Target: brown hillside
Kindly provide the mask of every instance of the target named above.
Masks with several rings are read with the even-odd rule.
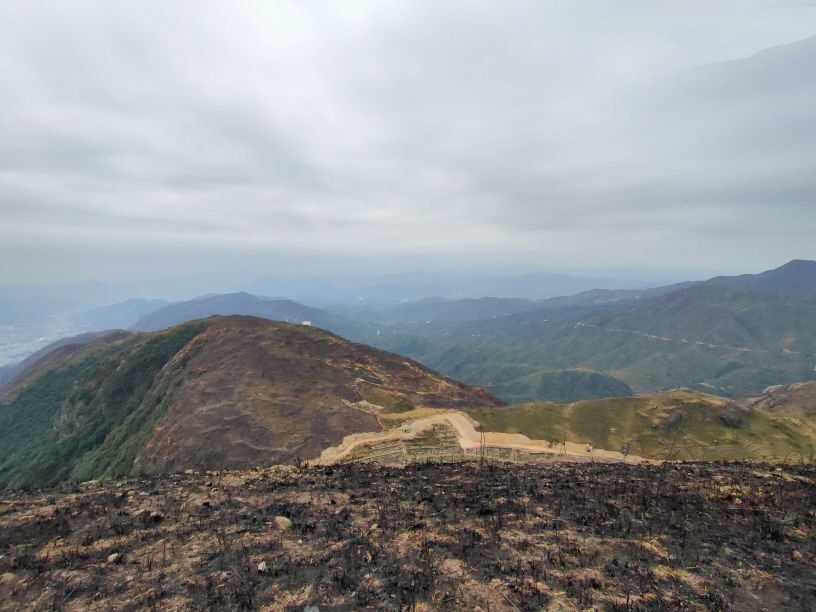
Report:
[[[418,406],[448,407],[469,406],[496,406],[501,403],[487,393],[458,383],[400,356],[352,343],[319,329],[249,317],[237,316],[208,318],[208,327],[188,344],[176,358],[184,361],[185,379],[178,388],[168,410],[135,462],[136,471],[159,473],[188,468],[242,468],[315,458],[323,449],[339,443],[347,434],[381,430],[375,410],[405,410]]]

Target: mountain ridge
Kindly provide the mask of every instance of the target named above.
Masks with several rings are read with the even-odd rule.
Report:
[[[71,479],[83,480],[136,473],[158,474],[185,469],[243,468],[309,459],[350,433],[380,429],[377,413],[411,410],[418,407],[497,406],[502,403],[484,390],[471,388],[398,355],[351,342],[321,329],[246,316],[215,317],[149,333],[134,333],[107,343],[89,345],[64,355],[51,352],[49,364],[19,386],[0,403],[0,486],[44,485]]]
[[[520,381],[541,371],[584,369],[612,376],[640,392],[654,392],[684,386],[732,397],[756,394],[768,385],[793,383],[813,379],[816,360],[816,295],[804,290],[802,269],[808,279],[816,268],[816,262],[795,261],[763,274],[744,277],[722,277],[692,284],[646,299],[593,303],[567,299],[556,307],[534,309],[502,317],[452,324],[416,326],[414,332],[425,334],[425,342],[392,347],[438,370],[469,383],[486,386],[504,372],[503,386],[512,379]],[[766,286],[770,278],[779,291],[750,290],[750,286]]]
[[[804,294],[809,295],[816,294],[816,261],[810,260],[794,259],[777,268],[757,274],[747,274],[736,276],[720,276],[707,280],[706,284],[717,285],[749,292],[757,292],[781,294]]]

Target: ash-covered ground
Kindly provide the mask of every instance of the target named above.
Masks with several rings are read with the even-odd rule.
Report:
[[[362,609],[427,610],[672,610],[813,610],[816,606],[816,470],[813,465],[701,464],[629,465],[604,463],[527,465],[473,462],[388,468],[370,464],[353,464],[327,468],[278,467],[251,472],[187,473],[160,478],[74,485],[43,492],[0,495],[0,609],[155,610],[209,609],[330,610]]]

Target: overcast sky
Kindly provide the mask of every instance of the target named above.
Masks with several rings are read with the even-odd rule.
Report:
[[[2,0],[0,18],[0,281],[175,278],[193,276],[217,289],[264,274],[375,273],[421,269],[563,271],[633,268],[660,271],[757,272],[795,258],[816,258],[816,3],[682,0],[374,1],[109,2]]]

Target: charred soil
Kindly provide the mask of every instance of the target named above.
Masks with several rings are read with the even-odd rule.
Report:
[[[593,608],[613,610],[690,609],[756,610],[811,609],[816,601],[816,471],[812,465],[772,466],[744,463],[639,465],[566,463],[523,466],[472,462],[456,464],[419,464],[397,469],[361,463],[319,468],[276,467],[246,472],[209,472],[76,485],[35,493],[4,493],[0,500],[0,609],[245,609],[298,610],[315,605],[321,610],[361,609],[571,610]]]

